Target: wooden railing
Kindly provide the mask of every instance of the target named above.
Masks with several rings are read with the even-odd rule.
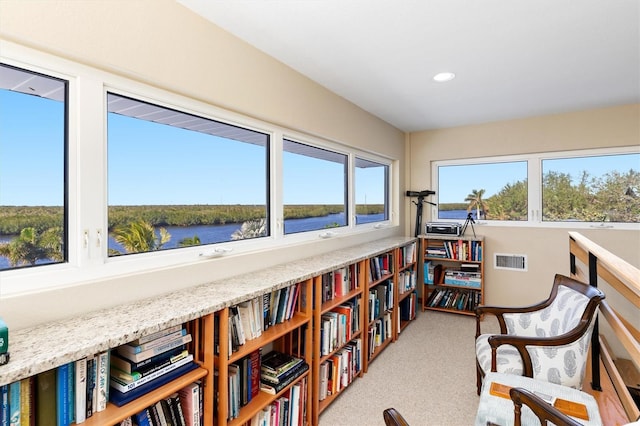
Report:
[[[620,404],[627,419],[621,419],[624,423],[640,419],[640,411],[635,403],[615,362],[616,357],[606,339],[614,338],[624,351],[635,368],[640,371],[640,332],[622,315],[610,306],[610,301],[615,298],[607,294],[610,290],[616,292],[626,300],[635,319],[640,315],[640,270],[577,232],[569,232],[571,273],[573,277],[594,286],[606,283],[608,290],[604,292],[608,298],[601,303],[599,321],[604,319],[612,331],[605,337],[600,331],[597,323],[592,342],[591,365],[590,371],[592,388],[596,391],[592,392],[598,401],[604,424],[620,424],[618,419],[614,417],[615,408],[611,402]],[[606,376],[600,373],[601,364],[606,371]]]

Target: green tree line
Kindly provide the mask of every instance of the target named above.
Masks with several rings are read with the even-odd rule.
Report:
[[[220,225],[232,223],[242,223],[266,218],[266,210],[264,205],[158,205],[156,206],[109,206],[108,221],[109,231],[136,222],[143,221],[156,227],[171,226],[179,226]],[[54,227],[61,227],[63,223],[63,207],[30,206],[0,206],[0,235],[18,235],[24,228],[32,228],[39,233]],[[284,207],[284,220],[317,217],[344,212],[344,205],[289,205]],[[380,204],[371,205],[356,205],[356,214],[376,214],[384,212],[384,205]]]

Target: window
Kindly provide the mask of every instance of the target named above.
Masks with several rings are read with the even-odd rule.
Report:
[[[66,156],[67,148],[67,108],[68,86],[66,81],[0,63],[0,270],[67,262],[68,241]]]
[[[283,197],[284,219],[284,233],[289,234],[329,228],[342,227],[347,225],[347,174],[347,155],[285,139],[283,143]]]
[[[499,159],[467,160],[460,162],[444,161],[435,163],[434,176],[438,189],[438,219],[463,220],[469,214],[475,219],[486,221],[502,221],[555,224],[570,223],[574,226],[580,223],[594,223],[640,224],[640,153],[630,148],[617,148],[547,154],[533,154]]]
[[[367,223],[385,221],[389,219],[388,191],[389,185],[389,166],[384,164],[356,157],[355,162],[355,196],[356,224],[363,224]]]
[[[108,123],[108,197],[109,255],[114,256],[269,236],[268,203],[268,170],[269,136],[264,133],[220,122],[112,93],[107,95]]]
[[[442,165],[437,167],[438,197],[438,219],[466,219],[469,213],[473,219],[492,220],[526,221],[528,217],[527,161],[514,161],[512,162],[498,162]]]
[[[615,222],[624,223],[640,223],[640,154],[601,155],[547,159],[542,160],[543,189],[542,193],[543,221]]]

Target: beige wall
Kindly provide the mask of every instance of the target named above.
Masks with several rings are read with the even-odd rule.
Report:
[[[403,133],[206,21],[182,6],[169,0],[103,1],[4,1],[0,1],[0,38],[129,78],[267,122],[353,146],[397,161],[396,170],[404,170],[404,137]],[[0,281],[0,315],[14,330],[68,316],[186,287],[216,279],[379,238],[403,233],[404,205],[395,196],[396,213],[400,219],[400,226],[349,237],[324,240],[253,254],[199,262],[181,267],[136,274],[18,297],[2,297],[2,285]],[[395,188],[404,188],[404,174],[394,176]]]
[[[638,146],[640,142],[640,104],[623,106],[469,126],[412,133],[407,136],[407,156],[409,164],[407,175],[408,186],[417,189],[431,188],[431,162],[438,160],[506,155],[623,146]],[[485,236],[486,248],[486,289],[485,304],[529,304],[547,297],[555,273],[569,274],[569,257],[568,232],[577,229],[485,226],[476,226],[476,232]],[[597,229],[579,229],[578,231],[636,267],[640,266],[640,231],[632,231]],[[528,258],[528,272],[498,270],[493,268],[493,255],[497,253],[527,254]],[[407,227],[412,221],[407,210]],[[426,214],[424,221],[430,220]]]

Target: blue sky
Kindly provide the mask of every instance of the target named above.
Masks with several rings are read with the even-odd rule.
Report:
[[[178,204],[265,204],[267,195],[266,181],[267,169],[264,147],[243,143],[118,115],[110,114],[108,120],[108,171],[109,175],[108,196],[110,205]],[[59,102],[0,89],[0,205],[62,205],[63,197],[63,105]],[[289,155],[285,157],[284,184],[284,204],[342,204],[344,200],[344,166],[297,155]],[[357,203],[382,203],[384,195],[382,188],[383,176],[381,170],[359,169],[357,187]]]
[[[474,190],[485,190],[484,199],[494,195],[506,185],[525,180],[527,176],[527,162],[512,162],[510,163],[500,163],[439,167],[439,188],[436,189],[439,203],[445,203],[464,202],[464,198]],[[551,170],[569,174],[575,183],[580,180],[583,171],[587,171],[591,177],[603,175],[610,171],[615,170],[625,173],[632,169],[636,171],[640,170],[640,154],[629,154],[606,157],[584,157],[572,159],[543,160],[543,174]]]

